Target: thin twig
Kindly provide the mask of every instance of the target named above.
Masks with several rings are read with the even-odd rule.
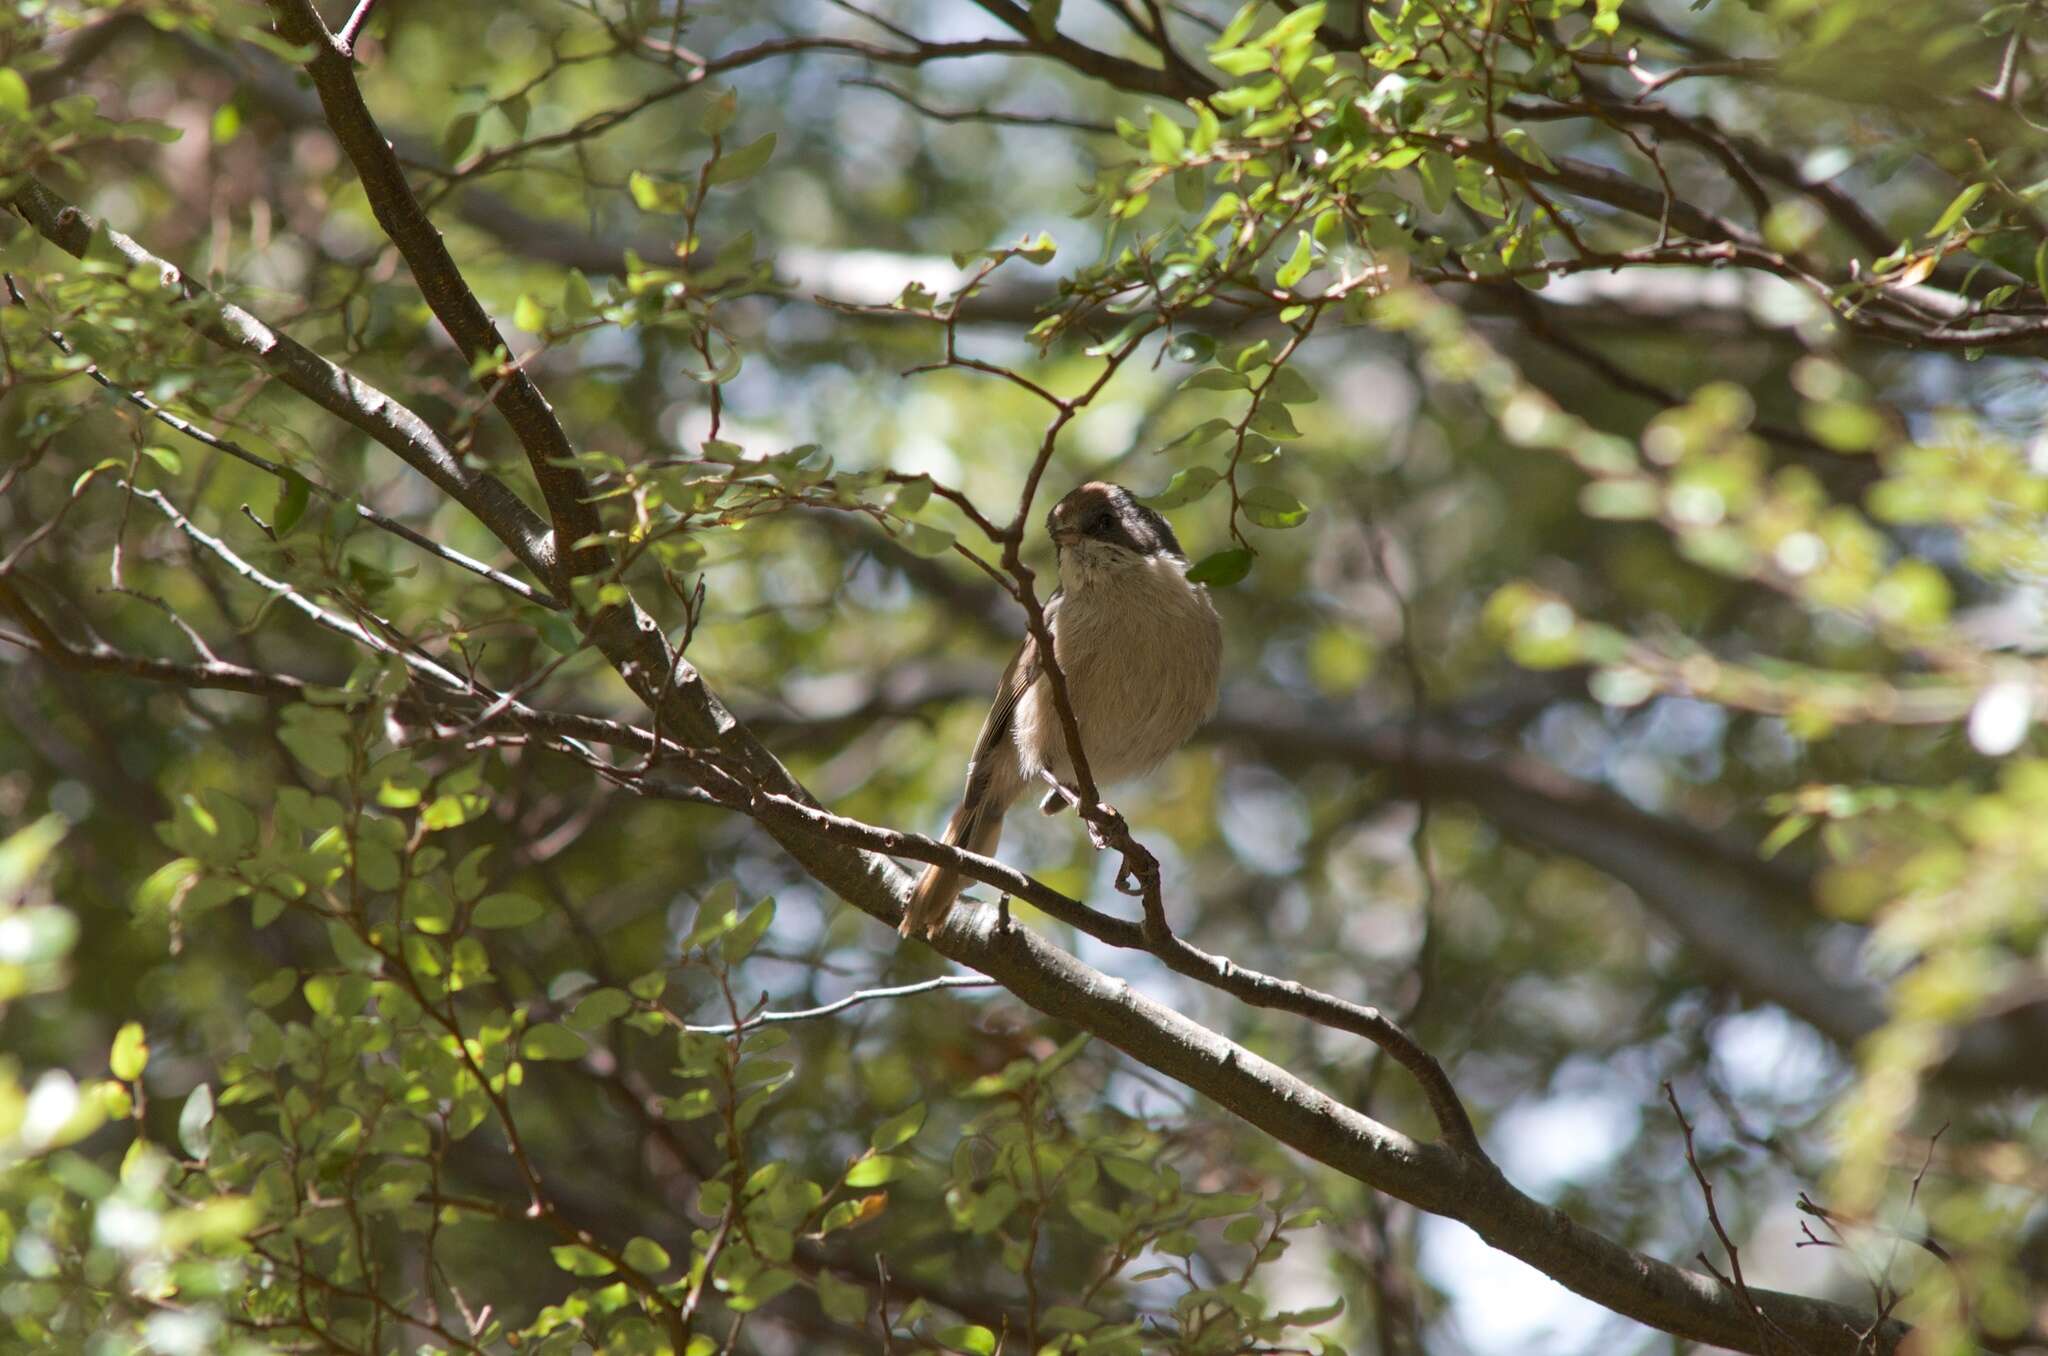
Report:
[[[970,989],[996,987],[996,981],[983,976],[948,975],[913,984],[859,991],[819,1007],[790,1011],[765,1011],[751,1015],[735,1023],[709,1026],[685,1025],[679,1029],[689,1034],[710,1035],[733,1035],[766,1024],[792,1023],[827,1017],[864,1003],[910,996],[947,989]]]
[[[1682,1131],[1687,1162],[1701,1191],[1708,1220],[1726,1255],[1732,1276],[1724,1277],[1702,1251],[1697,1258],[1716,1279],[1733,1292],[1744,1310],[1753,1320],[1759,1347],[1764,1356],[1771,1356],[1776,1349],[1770,1335],[1774,1327],[1752,1295],[1743,1274],[1737,1246],[1725,1228],[1719,1216],[1712,1184],[1699,1162],[1695,1150],[1692,1126],[1683,1113],[1671,1083],[1666,1080],[1663,1090]],[[1800,1349],[1798,1343],[1790,1343],[1795,1351]]]
[[[219,435],[213,434],[168,410],[140,392],[113,380],[94,362],[81,370],[97,384],[146,412],[152,418],[211,449],[229,455],[288,483],[295,477],[314,495],[328,502],[349,504],[361,519],[437,557],[476,574],[530,602],[555,611],[566,606],[557,599],[481,561],[436,542],[407,525]],[[77,350],[59,330],[44,330],[45,337],[66,356],[77,356]],[[26,305],[12,274],[0,274],[13,305]]]
[[[1034,114],[978,109],[942,109],[924,103],[902,87],[880,79],[868,77],[849,77],[841,82],[846,86],[872,89],[891,96],[925,117],[941,123],[955,124],[968,122],[1036,129],[1062,129],[1102,135],[1115,135],[1115,128],[1111,125],[1053,114]]]
[[[359,0],[335,38],[336,45],[343,55],[353,58],[355,42],[378,0]]]

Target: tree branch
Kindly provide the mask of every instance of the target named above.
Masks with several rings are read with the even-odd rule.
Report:
[[[1519,1192],[1484,1157],[1418,1142],[1344,1106],[1290,1073],[1102,973],[1023,927],[995,928],[987,911],[957,917],[932,940],[941,954],[994,978],[1029,1005],[1089,1031],[1316,1160],[1421,1208],[1468,1224],[1495,1248],[1516,1256],[1602,1306],[1679,1336],[1761,1354],[1752,1320],[1710,1278],[1634,1252]],[[777,809],[757,821],[817,883],[893,930],[901,917],[911,881],[875,851],[853,847],[819,830],[814,797],[732,716],[687,658],[671,654],[652,621],[631,601],[604,614],[589,632],[628,683],[685,746],[750,786]],[[1759,1290],[1752,1296],[1775,1325],[1822,1353],[1892,1352],[1908,1330],[1825,1301]],[[900,837],[906,856],[915,844]]]
[[[318,93],[330,128],[357,172],[378,223],[404,257],[425,299],[466,360],[474,365],[495,354],[504,355],[504,367],[485,376],[483,383],[521,444],[552,519],[555,564],[562,573],[549,579],[556,595],[567,596],[567,579],[603,567],[608,553],[583,543],[601,533],[602,526],[565,430],[523,365],[511,363],[509,347],[470,287],[411,188],[393,148],[379,128],[360,92],[351,57],[338,46],[309,0],[269,0],[279,35],[312,51],[305,67]]]
[[[479,576],[527,601],[551,610],[560,610],[565,604],[490,565],[433,540],[409,526],[361,502],[339,494],[325,486],[176,415],[137,390],[115,382],[94,362],[82,370],[92,381],[172,429],[210,449],[222,452],[288,483],[295,476],[311,494],[328,503],[345,503],[364,521],[424,551]],[[77,352],[61,332],[49,330],[44,334],[59,351],[71,356]],[[12,275],[2,275],[9,298],[17,305],[25,303]]]
[[[259,320],[254,315],[190,281],[180,269],[61,199],[32,177],[9,198],[9,204],[47,240],[78,258],[98,251],[161,274],[191,304],[185,322],[223,348],[249,358],[289,388],[387,447],[473,514],[531,570],[542,579],[554,578],[553,548],[542,520],[503,482],[487,472],[472,469],[423,419],[397,400]]]
[[[14,617],[29,634],[25,637],[0,630],[0,640],[23,649],[62,668],[84,672],[108,673],[192,689],[219,689],[272,697],[297,698],[304,693],[305,684],[295,678],[258,671],[215,658],[189,664],[129,654],[97,641],[79,646],[64,639],[31,606],[11,580],[0,574],[0,610]]]
[[[1604,1307],[1670,1333],[1760,1355],[1753,1318],[1709,1277],[1634,1252],[1519,1192],[1490,1163],[1444,1146],[1424,1145],[1342,1105],[1295,1076],[1080,961],[1026,928],[997,928],[990,911],[978,911],[942,929],[932,942],[943,955],[995,978],[1024,1002],[1102,1037],[1140,1062],[1183,1083],[1308,1156],[1422,1209],[1467,1223],[1491,1245],[1528,1263]],[[852,848],[779,814],[760,821],[809,875],[850,904],[892,928],[899,919],[910,882],[904,873],[873,852]],[[815,802],[719,703],[686,660],[679,681],[659,698],[671,704],[666,724],[688,733],[685,742],[762,773],[766,792],[808,807]],[[1822,1354],[1895,1351],[1908,1329],[1896,1321],[1874,1326],[1868,1316],[1829,1302],[1754,1289],[1751,1297],[1775,1326]]]

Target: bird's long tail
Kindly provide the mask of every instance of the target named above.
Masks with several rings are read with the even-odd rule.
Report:
[[[912,892],[899,931],[901,936],[928,938],[940,927],[962,890],[970,884],[969,876],[932,864],[923,872]],[[970,798],[952,814],[942,841],[982,855],[991,855],[999,841],[1007,807],[990,804],[987,798]]]

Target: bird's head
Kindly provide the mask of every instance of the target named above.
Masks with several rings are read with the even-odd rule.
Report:
[[[1050,509],[1047,519],[1047,530],[1065,558],[1070,550],[1081,549],[1088,557],[1108,563],[1120,554],[1140,558],[1161,555],[1182,556],[1181,548],[1170,526],[1159,513],[1139,503],[1125,487],[1093,480],[1074,489]]]

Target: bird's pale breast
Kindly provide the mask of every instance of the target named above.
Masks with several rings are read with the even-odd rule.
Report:
[[[1072,577],[1052,625],[1057,654],[1094,779],[1101,785],[1145,774],[1183,742],[1216,706],[1221,643],[1220,622],[1204,590],[1185,581],[1182,562],[1161,554]],[[1015,735],[1027,781],[1047,766],[1063,781],[1072,781],[1073,769],[1048,684],[1043,678],[1019,702]]]

